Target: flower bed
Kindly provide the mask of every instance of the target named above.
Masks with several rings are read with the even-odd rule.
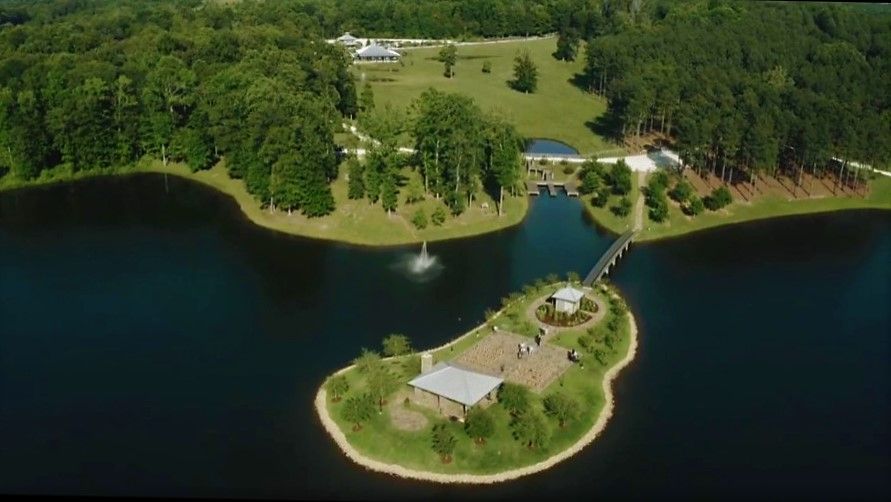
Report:
[[[591,319],[592,315],[582,310],[579,310],[572,314],[556,311],[553,305],[545,303],[536,308],[536,318],[540,321],[546,324],[557,327],[571,327],[583,324]]]

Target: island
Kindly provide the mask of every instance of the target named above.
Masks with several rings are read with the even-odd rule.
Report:
[[[551,276],[504,298],[501,310],[487,313],[487,321],[441,347],[415,352],[405,335],[393,334],[382,340],[383,355],[366,349],[349,366],[334,373],[319,388],[314,405],[325,430],[348,457],[368,469],[408,478],[445,483],[492,483],[506,481],[547,469],[581,451],[603,431],[615,405],[610,384],[633,359],[637,348],[637,329],[633,316],[615,288],[603,281],[587,288],[571,273],[565,282]]]

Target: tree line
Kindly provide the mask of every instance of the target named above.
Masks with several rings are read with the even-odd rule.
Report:
[[[351,160],[349,171],[349,197],[353,199],[365,198],[372,204],[379,202],[388,213],[397,208],[399,188],[407,185],[407,203],[417,202],[431,196],[444,202],[454,215],[460,215],[483,192],[489,193],[496,202],[500,216],[506,191],[513,196],[522,179],[522,154],[524,141],[513,125],[500,116],[482,111],[472,98],[461,94],[442,92],[431,88],[425,91],[412,103],[407,113],[389,106],[370,110],[361,116],[361,124],[375,141],[369,146],[365,163]],[[400,155],[397,142],[405,133],[413,140],[415,153],[411,156]],[[403,169],[412,166],[421,178],[419,183],[405,182]],[[426,224],[426,215],[416,215],[416,226],[423,228]],[[434,224],[441,224],[445,215],[433,213]],[[363,88],[363,96],[371,91]]]
[[[602,34],[588,41],[583,86],[608,98],[609,114],[603,121],[603,129],[612,132],[619,141],[653,133],[672,139],[684,162],[730,182],[782,171],[800,181],[804,169],[817,174],[829,168],[838,179],[856,183],[861,174],[859,169],[850,169],[850,160],[883,165],[891,159],[891,37],[891,15],[823,4],[794,3],[681,2],[659,3],[642,11],[640,18],[614,33]]]
[[[165,163],[183,160],[192,170],[206,169],[224,157],[230,176],[244,179],[248,190],[265,205],[285,210],[300,210],[310,216],[326,214],[335,207],[328,183],[336,177],[338,163],[333,133],[341,117],[357,113],[357,95],[348,69],[349,59],[340,48],[324,43],[316,24],[284,6],[248,2],[227,6],[197,1],[58,1],[32,5],[27,3],[4,5],[0,30],[0,175],[9,172],[23,179],[35,178],[46,170],[60,165],[72,171],[125,166],[149,155]]]

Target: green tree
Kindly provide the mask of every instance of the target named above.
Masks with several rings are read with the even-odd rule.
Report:
[[[342,411],[342,415],[345,420],[354,424],[353,431],[359,431],[362,427],[362,423],[367,421],[374,415],[374,398],[367,394],[350,397],[345,402]]]
[[[452,459],[452,455],[457,445],[457,440],[446,424],[441,423],[434,426],[432,430],[431,437],[432,449],[440,456],[442,463],[450,463]]]
[[[426,213],[424,212],[423,208],[418,208],[414,213],[411,220],[412,224],[418,229],[422,230],[426,228],[428,224]]]
[[[347,161],[349,181],[348,186],[348,195],[349,199],[362,199],[365,195],[365,176],[364,167],[355,157],[352,157]]]
[[[557,419],[560,427],[564,427],[566,422],[577,420],[580,414],[580,407],[577,401],[561,393],[555,393],[547,396],[543,401],[544,408],[547,415]]]
[[[732,196],[729,190],[726,186],[720,186],[712,191],[710,195],[705,198],[704,203],[705,207],[713,211],[719,210],[728,205],[732,202]]]
[[[484,73],[488,74],[492,72],[492,66],[491,61],[487,60],[483,62],[482,67],[482,73]]]
[[[553,56],[557,59],[564,61],[573,61],[575,60],[578,48],[580,42],[578,34],[574,29],[566,29],[561,31],[558,33],[557,44],[557,48]]]
[[[630,200],[626,197],[622,197],[616,205],[610,208],[611,212],[617,216],[621,217],[625,217],[629,215],[632,208],[632,204]]]
[[[347,380],[343,375],[332,378],[329,382],[326,387],[327,392],[331,395],[332,402],[339,402],[347,391],[349,390],[349,385]]]
[[[387,397],[398,389],[399,383],[397,377],[384,365],[382,364],[368,373],[366,377],[369,391],[376,401],[380,412],[383,412],[383,407],[386,403]]]
[[[694,216],[701,214],[705,210],[705,206],[702,199],[699,197],[694,195],[689,199],[688,203],[684,208],[685,213]]]
[[[682,204],[688,201],[693,196],[695,192],[691,184],[685,180],[680,180],[669,193],[669,196],[674,200]]]
[[[444,76],[451,79],[454,75],[453,68],[456,63],[457,51],[456,45],[449,44],[440,50],[438,57],[439,61],[444,64]]]
[[[360,113],[365,114],[369,114],[373,112],[375,107],[374,94],[373,90],[370,83],[366,82],[363,87],[359,100],[359,109]]]
[[[490,412],[482,408],[477,406],[468,411],[465,420],[464,429],[468,436],[474,440],[476,444],[484,444],[487,438],[491,437],[494,433],[495,429],[495,424]]]
[[[630,193],[632,185],[632,173],[630,169],[624,161],[620,159],[611,169],[609,175],[609,182],[613,193],[619,195],[626,195]]]
[[[441,226],[445,222],[446,216],[446,212],[442,206],[437,206],[434,210],[431,216],[431,219],[434,225]]]
[[[543,447],[547,446],[550,436],[550,432],[544,418],[540,412],[529,409],[513,416],[511,423],[514,437],[524,445],[531,449],[538,447]]]
[[[360,373],[367,375],[382,367],[383,363],[380,355],[376,352],[363,348],[360,355],[354,359],[353,363]]]
[[[527,50],[515,57],[514,72],[514,79],[510,82],[511,87],[518,91],[526,93],[533,93],[537,90],[538,76],[538,71]]]
[[[384,355],[389,357],[405,355],[411,353],[413,350],[409,338],[402,334],[393,333],[383,339],[382,344]]]
[[[524,386],[508,382],[504,382],[498,392],[498,401],[510,414],[515,415],[525,412],[531,408],[532,397],[530,391]]]

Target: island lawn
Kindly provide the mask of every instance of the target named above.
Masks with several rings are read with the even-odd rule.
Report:
[[[718,211],[706,210],[698,216],[687,216],[674,201],[669,200],[669,219],[661,223],[650,220],[646,206],[644,210],[644,228],[636,241],[646,241],[678,236],[689,233],[719,226],[775,217],[853,209],[878,209],[891,210],[891,177],[878,175],[870,182],[870,191],[866,198],[857,195],[831,196],[816,198],[789,199],[775,194],[760,196],[751,202],[740,201],[734,191],[735,199],[730,205]]]
[[[570,447],[592,428],[604,405],[602,382],[606,371],[626,356],[630,343],[630,323],[626,322],[620,325],[618,340],[613,351],[601,346],[608,354],[603,366],[578,345],[578,337],[584,333],[569,330],[562,332],[552,342],[568,350],[574,348],[583,354],[584,368],[574,365],[542,392],[541,398],[553,393],[560,392],[576,400],[580,406],[579,420],[567,422],[561,429],[554,418],[546,418],[551,433],[550,440],[545,447],[529,449],[513,438],[509,413],[497,403],[488,408],[495,422],[495,433],[482,445],[477,445],[464,431],[462,423],[448,421],[435,410],[411,403],[410,409],[424,414],[430,423],[423,429],[414,433],[397,429],[391,424],[386,405],[382,414],[376,414],[357,431],[353,431],[353,424],[344,420],[341,414],[344,402],[352,396],[361,394],[366,387],[361,374],[353,367],[344,373],[351,387],[339,403],[327,402],[327,410],[352,447],[365,456],[375,460],[422,471],[449,474],[493,474],[537,463]],[[431,446],[431,428],[438,423],[445,423],[458,441],[450,463],[443,463]],[[453,359],[481,339],[492,333],[491,327],[485,326],[475,330],[452,347],[447,347],[434,352],[434,361]],[[416,354],[387,360],[393,371],[405,382],[417,375],[405,374],[406,360],[410,357],[420,357]],[[545,293],[543,289],[536,289],[534,294],[522,298],[509,306],[510,311],[525,312],[530,303]],[[492,322],[501,326],[509,324],[500,316]],[[541,399],[534,398],[534,407],[542,411]],[[598,326],[605,326],[613,314],[609,313]],[[553,284],[544,288],[555,289],[558,285]],[[412,390],[409,386],[403,385],[403,389]]]
[[[473,98],[484,111],[496,110],[514,124],[522,135],[529,138],[550,138],[569,144],[587,156],[594,154],[602,155],[621,153],[624,149],[593,132],[592,126],[606,111],[606,100],[584,91],[572,84],[572,78],[584,70],[584,47],[580,47],[579,54],[574,62],[565,62],[554,59],[552,55],[556,48],[556,38],[458,47],[454,78],[448,79],[443,74],[443,64],[436,59],[440,48],[405,50],[402,64],[372,64],[354,65],[352,69],[360,92],[364,80],[370,83],[374,93],[376,106],[380,107],[387,103],[404,109],[425,90],[432,87],[441,91],[462,93]],[[514,57],[522,50],[528,50],[538,69],[538,88],[535,93],[525,94],[514,90],[506,84],[513,76]],[[492,67],[492,73],[482,73],[482,64],[488,60]]]

